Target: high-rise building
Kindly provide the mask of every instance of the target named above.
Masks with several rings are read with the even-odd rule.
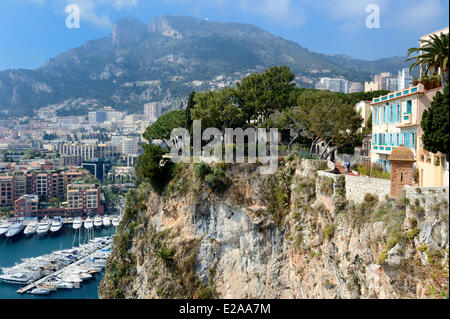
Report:
[[[144,119],[155,121],[158,119],[161,114],[162,104],[161,102],[152,102],[144,105]]]
[[[363,85],[359,82],[349,82],[349,89],[348,93],[350,93],[363,92],[364,90]]]
[[[334,78],[322,77],[316,85],[316,89],[323,90],[328,90],[334,92],[348,93],[349,91],[349,82],[346,80],[342,78]]]
[[[365,92],[368,92],[382,90],[394,91],[397,90],[397,78],[396,76],[392,76],[389,72],[385,72],[376,75],[373,77],[373,81],[369,82],[365,82],[364,89]]]
[[[107,116],[107,112],[105,111],[94,111],[88,113],[89,122],[92,124],[102,123],[106,121]]]
[[[399,70],[397,81],[397,90],[402,90],[412,86],[412,77],[410,74],[408,69],[406,68],[405,68],[400,71]]]
[[[136,137],[124,137],[122,141],[122,153],[125,155],[133,155],[138,153],[138,138]]]

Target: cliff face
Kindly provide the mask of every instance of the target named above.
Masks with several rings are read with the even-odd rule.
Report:
[[[362,204],[347,203],[339,180],[334,184],[328,180],[316,176],[315,171],[326,163],[318,161],[292,160],[282,165],[274,176],[259,175],[256,165],[239,165],[217,168],[225,172],[222,188],[206,177],[205,181],[188,166],[178,168],[165,196],[158,195],[144,184],[130,197],[127,212],[116,236],[113,256],[108,262],[106,274],[100,288],[100,296],[104,298],[381,298],[416,298],[448,296],[448,193],[420,194],[410,200],[404,198],[396,201],[368,196]]]

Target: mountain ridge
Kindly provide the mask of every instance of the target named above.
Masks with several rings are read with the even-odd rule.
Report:
[[[94,99],[98,101],[98,106],[111,105],[118,109],[134,112],[142,110],[143,104],[152,101],[163,101],[171,108],[178,108],[192,90],[220,89],[232,85],[248,73],[259,72],[273,65],[287,64],[297,76],[298,85],[307,87],[321,76],[343,76],[352,81],[367,81],[371,75],[382,71],[395,72],[406,66],[402,57],[385,58],[373,61],[366,61],[342,55],[328,55],[311,51],[294,42],[272,34],[254,25],[232,22],[206,21],[187,16],[172,15],[152,18],[147,24],[135,18],[125,17],[117,19],[109,36],[88,41],[78,47],[70,49],[48,60],[35,70],[19,69],[0,71],[0,112],[10,115],[27,114],[49,105],[60,105],[78,99]]]

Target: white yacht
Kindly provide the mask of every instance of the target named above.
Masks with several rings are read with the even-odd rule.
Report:
[[[14,273],[9,273],[1,275],[0,276],[0,280],[7,283],[25,285],[39,278],[39,275],[33,273],[19,272],[12,272]]]
[[[85,219],[84,223],[84,227],[85,229],[89,229],[93,228],[93,221],[92,219],[88,217],[88,218]]]
[[[120,221],[118,216],[114,216],[112,219],[112,225],[116,227],[118,226]]]
[[[47,234],[51,226],[51,222],[46,216],[38,225],[36,232],[39,235],[43,235]]]
[[[0,224],[0,236],[1,236],[7,233],[9,228],[11,225],[11,223],[7,220],[2,220],[2,222]]]
[[[102,216],[98,216],[98,215],[94,217],[94,221],[93,223],[94,227],[101,227],[103,225],[103,221],[101,217]]]
[[[62,229],[63,225],[63,221],[61,217],[55,217],[52,222],[51,224],[50,231],[54,233],[57,232]]]
[[[18,221],[9,227],[9,228],[6,234],[6,237],[10,238],[15,236],[19,234],[25,227],[23,221]]]
[[[29,222],[24,231],[24,233],[27,237],[28,236],[35,234],[38,227],[38,221],[37,220]]]
[[[79,217],[78,217],[74,219],[73,222],[72,226],[74,230],[78,230],[82,225],[82,219]]]
[[[109,216],[104,216],[103,219],[103,226],[108,227],[111,225],[111,220]]]

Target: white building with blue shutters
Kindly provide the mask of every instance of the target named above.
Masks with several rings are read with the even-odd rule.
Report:
[[[420,126],[423,111],[429,107],[437,90],[429,91],[425,91],[422,83],[415,86],[404,89],[392,92],[387,95],[374,98],[371,103],[372,119],[372,138],[371,161],[380,165],[384,171],[390,172],[391,168],[388,159],[392,150],[401,145],[411,149],[415,156],[417,155],[417,143],[423,132]]]

